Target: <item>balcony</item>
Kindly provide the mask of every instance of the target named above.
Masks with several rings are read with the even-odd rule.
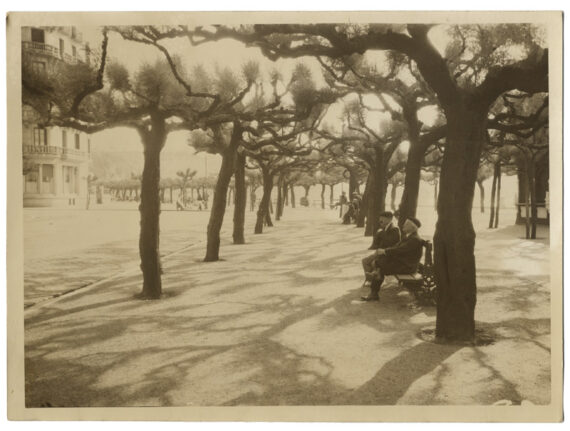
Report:
[[[66,159],[88,159],[90,158],[90,154],[84,151],[74,149],[70,148],[62,148],[63,152],[63,158]]]
[[[63,60],[67,63],[72,64],[82,63],[81,60],[66,53],[63,53],[63,58],[59,49],[53,46],[46,44],[37,42],[27,41],[22,41],[22,48],[23,52],[25,52],[40,55],[46,55],[58,59]]]
[[[62,154],[64,149],[60,147],[43,145],[25,145],[23,148],[23,154],[30,154],[34,155],[37,154],[53,156],[58,156]]]
[[[25,145],[23,148],[23,153],[26,155],[38,155],[55,156],[59,156],[63,159],[85,160],[90,159],[90,154],[84,151],[69,148],[65,148],[53,146],[39,145]]]

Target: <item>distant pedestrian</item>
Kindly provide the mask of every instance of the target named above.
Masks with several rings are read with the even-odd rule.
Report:
[[[182,194],[179,194],[178,198],[176,202],[176,210],[185,210],[185,206],[184,201]]]

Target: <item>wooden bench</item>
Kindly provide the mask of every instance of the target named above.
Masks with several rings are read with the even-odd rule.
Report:
[[[398,280],[399,284],[411,292],[417,300],[421,303],[429,305],[436,305],[436,287],[433,264],[432,253],[432,245],[430,241],[424,240],[422,245],[425,250],[423,254],[424,256],[424,261],[418,265],[418,271],[412,274],[395,274],[396,279]]]

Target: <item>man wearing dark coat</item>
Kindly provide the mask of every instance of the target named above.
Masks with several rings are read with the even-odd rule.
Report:
[[[379,215],[379,228],[374,236],[373,241],[368,250],[376,250],[380,248],[384,249],[395,246],[401,239],[400,229],[393,224],[393,213],[386,211]],[[373,272],[376,268],[375,263],[378,258],[377,254],[374,253],[362,259],[362,264],[365,274]],[[366,277],[365,283],[371,281],[372,276],[370,275]]]
[[[416,272],[423,252],[423,241],[417,232],[421,224],[418,219],[411,217],[407,219],[402,227],[403,236],[400,242],[393,247],[383,248],[379,248],[375,251],[379,259],[376,261],[377,271],[372,275],[371,288],[371,293],[366,297],[360,298],[365,301],[377,301],[379,298],[378,293],[386,275],[401,274],[410,274]]]

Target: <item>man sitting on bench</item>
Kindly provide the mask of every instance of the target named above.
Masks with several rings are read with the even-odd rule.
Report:
[[[377,249],[381,248],[383,249],[392,247],[399,243],[401,238],[400,229],[393,224],[393,213],[386,211],[379,215],[379,228],[374,236],[372,244],[369,248],[369,250],[374,250],[374,253],[362,259],[362,264],[366,278],[363,287],[372,281],[372,273],[377,269],[375,264],[378,259],[376,252]]]
[[[378,257],[376,264],[377,269],[374,273],[370,275],[372,279],[371,284],[371,291],[369,296],[360,298],[364,301],[376,301],[380,298],[378,294],[385,275],[404,274],[411,274],[416,272],[423,252],[423,241],[417,232],[421,225],[420,221],[414,217],[409,217],[402,226],[403,237],[401,241],[393,247],[376,249],[376,253]]]

